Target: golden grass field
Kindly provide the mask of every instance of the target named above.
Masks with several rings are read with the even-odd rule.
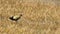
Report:
[[[0,34],[60,34],[60,0],[0,0]],[[9,19],[9,17],[13,15],[14,16],[15,15],[19,15],[22,14],[21,18],[16,22]]]

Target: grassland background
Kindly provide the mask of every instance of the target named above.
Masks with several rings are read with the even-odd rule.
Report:
[[[60,34],[60,0],[0,0],[0,34]],[[13,21],[8,18],[12,15],[20,15],[20,14],[24,15],[20,18],[22,19],[20,19],[16,22]]]

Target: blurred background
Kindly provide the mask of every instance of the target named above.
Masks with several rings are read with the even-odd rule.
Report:
[[[60,0],[0,0],[0,34],[60,34]],[[20,16],[18,15],[22,14],[21,18],[17,21],[16,22],[11,20],[11,19],[8,18],[15,15],[16,15]]]

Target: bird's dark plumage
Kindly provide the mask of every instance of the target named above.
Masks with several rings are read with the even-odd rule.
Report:
[[[14,20],[14,16],[13,16],[8,19],[11,19],[13,21],[17,21],[21,18],[19,17],[15,19]]]
[[[12,16],[8,18],[13,21],[17,21],[21,18],[22,14],[19,15],[21,16]]]

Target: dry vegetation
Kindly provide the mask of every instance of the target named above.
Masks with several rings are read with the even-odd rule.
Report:
[[[52,0],[54,1],[50,0],[0,0],[0,34],[60,34],[60,2],[59,4],[60,0]],[[16,22],[13,21],[9,19],[10,16],[15,15],[20,15],[20,14],[24,15],[20,18],[22,19],[20,19]]]

